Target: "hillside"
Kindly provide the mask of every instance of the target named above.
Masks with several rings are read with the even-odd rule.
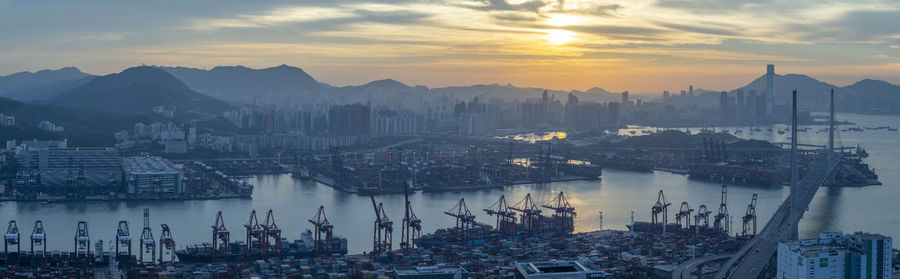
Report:
[[[55,70],[43,70],[36,72],[21,72],[5,76],[0,76],[0,96],[4,96],[23,101],[34,100],[43,100],[85,83],[95,76],[81,72],[78,68],[72,67],[67,67]]]
[[[49,100],[50,104],[76,108],[80,108],[123,115],[152,115],[154,107],[162,105],[175,105],[179,114],[186,113],[219,115],[232,107],[223,101],[196,92],[187,87],[184,83],[162,70],[145,66],[141,66],[127,69],[120,73],[99,77]]]
[[[299,98],[306,98],[319,97],[324,88],[318,82],[300,68],[284,65],[261,69],[254,69],[242,66],[219,66],[209,70],[181,67],[159,67],[182,81],[195,91],[226,100],[235,101],[251,101],[259,99],[270,99],[277,102]]]
[[[16,126],[0,128],[0,141],[4,141],[11,139],[25,140],[36,139],[40,140],[51,139],[60,139],[67,138],[76,146],[92,147],[97,146],[110,146],[115,143],[112,135],[115,131],[132,129],[134,122],[148,122],[149,118],[137,116],[130,116],[124,117],[108,113],[44,104],[23,103],[10,99],[0,97],[0,110],[6,115],[10,115],[16,117]],[[40,121],[50,121],[65,128],[63,133],[42,131],[36,127]]]

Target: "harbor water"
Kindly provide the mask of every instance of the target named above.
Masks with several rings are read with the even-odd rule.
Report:
[[[101,239],[110,250],[119,220],[129,220],[132,238],[140,236],[142,224],[142,210],[149,207],[151,228],[158,239],[161,224],[168,224],[178,247],[212,241],[211,227],[217,211],[222,211],[233,240],[243,240],[245,236],[243,224],[247,223],[251,210],[256,210],[262,219],[266,211],[273,208],[277,223],[288,239],[295,239],[302,231],[314,228],[308,221],[323,204],[328,218],[335,227],[335,233],[347,237],[351,254],[371,250],[374,214],[370,197],[339,192],[327,186],[311,181],[301,181],[285,175],[262,175],[246,179],[256,187],[252,199],[197,200],[189,201],[124,201],[108,202],[96,201],[49,203],[31,202],[0,202],[0,223],[16,219],[23,239],[22,250],[28,250],[30,234],[35,220],[42,220],[47,233],[49,250],[72,250],[77,221],[87,221],[92,243]],[[684,175],[661,172],[645,173],[611,170],[604,170],[602,180],[519,185],[492,190],[411,194],[410,199],[417,216],[423,220],[423,234],[454,224],[454,218],[443,214],[462,198],[480,222],[493,225],[495,220],[482,211],[504,194],[511,206],[530,193],[537,203],[548,202],[562,190],[577,211],[576,232],[600,229],[602,212],[602,229],[625,229],[625,225],[631,222],[631,211],[636,221],[649,221],[651,207],[656,201],[658,190],[663,189],[670,204],[668,222],[675,222],[675,215],[681,202],[687,201],[694,210],[703,203],[716,212],[720,202],[720,184],[690,180]],[[841,133],[839,141],[846,146],[862,145],[872,154],[866,160],[875,170],[884,185],[855,188],[820,188],[800,226],[801,237],[811,237],[822,231],[865,231],[900,237],[900,217],[894,211],[900,192],[900,148],[900,132],[885,130]],[[727,207],[733,217],[732,232],[741,231],[741,219],[753,193],[759,194],[757,211],[761,228],[788,193],[787,187],[766,187],[729,185]],[[395,222],[394,248],[398,247],[400,236],[399,226],[403,217],[403,195],[376,195],[376,201],[383,202],[388,215]],[[869,127],[900,125],[900,116],[842,115],[838,118]],[[738,136],[781,142],[785,142],[790,133],[778,134],[785,126],[776,124],[770,132],[765,125],[751,135],[749,127],[744,127]],[[823,144],[828,141],[825,133],[815,133],[824,126],[810,126],[810,130],[797,136],[801,143]],[[139,251],[135,240],[133,251]],[[733,133],[737,128],[727,128]]]

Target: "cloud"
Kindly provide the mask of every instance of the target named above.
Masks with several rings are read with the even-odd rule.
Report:
[[[481,0],[477,1],[471,2],[462,5],[462,6],[477,10],[488,11],[527,11],[536,12],[547,5],[541,0],[530,0],[517,4],[512,4],[505,0]]]
[[[859,10],[847,12],[835,19],[811,24],[796,24],[790,25],[794,31],[807,40],[823,42],[823,41],[840,42],[871,43],[881,43],[888,40],[900,38],[900,29],[896,28],[900,25],[900,10]]]
[[[342,18],[347,18],[355,16],[354,12],[343,9],[335,8],[307,7],[292,7],[288,8],[281,8],[262,14],[240,14],[234,17],[228,18],[200,19],[195,21],[189,28],[200,30],[209,30],[223,28],[256,28],[269,27],[288,23],[307,22],[324,20]]]

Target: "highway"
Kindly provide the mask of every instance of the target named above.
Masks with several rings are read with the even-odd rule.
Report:
[[[673,279],[689,279],[693,278],[692,273],[698,266],[707,264],[708,263],[722,260],[730,258],[733,254],[718,254],[704,257],[696,258],[686,261],[681,264],[677,266],[673,272]]]
[[[792,198],[788,197],[779,208],[760,233],[744,246],[725,263],[717,274],[715,278],[757,278],[775,253],[779,242],[790,238],[797,226],[803,214],[790,214]],[[804,193],[799,208],[805,211],[820,186],[824,183],[840,161],[840,158],[832,158],[821,163],[808,173],[797,183],[802,187],[799,193]]]

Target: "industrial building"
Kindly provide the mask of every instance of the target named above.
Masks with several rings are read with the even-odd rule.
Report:
[[[603,278],[607,278],[609,275],[601,271],[595,271],[587,267],[576,261],[537,261],[533,262],[515,262],[515,279],[566,279]]]
[[[128,194],[151,193],[184,193],[185,190],[182,181],[184,175],[182,167],[175,165],[169,161],[160,157],[127,157],[122,159],[122,167],[124,171],[125,178],[124,180]]]
[[[415,267],[410,267],[394,268],[394,278],[397,279],[464,279],[468,278],[468,274],[466,270],[459,266],[419,266]]]
[[[122,175],[118,150],[111,148],[48,148],[30,148],[18,151],[19,174],[17,175],[16,188],[19,192],[80,193],[106,194],[117,189],[121,184]]]
[[[840,232],[824,232],[816,239],[780,242],[778,247],[777,274],[777,279],[792,279],[807,278],[811,279],[826,278],[891,278],[892,260],[892,241],[890,237],[874,234],[857,232],[851,235],[846,235]]]

